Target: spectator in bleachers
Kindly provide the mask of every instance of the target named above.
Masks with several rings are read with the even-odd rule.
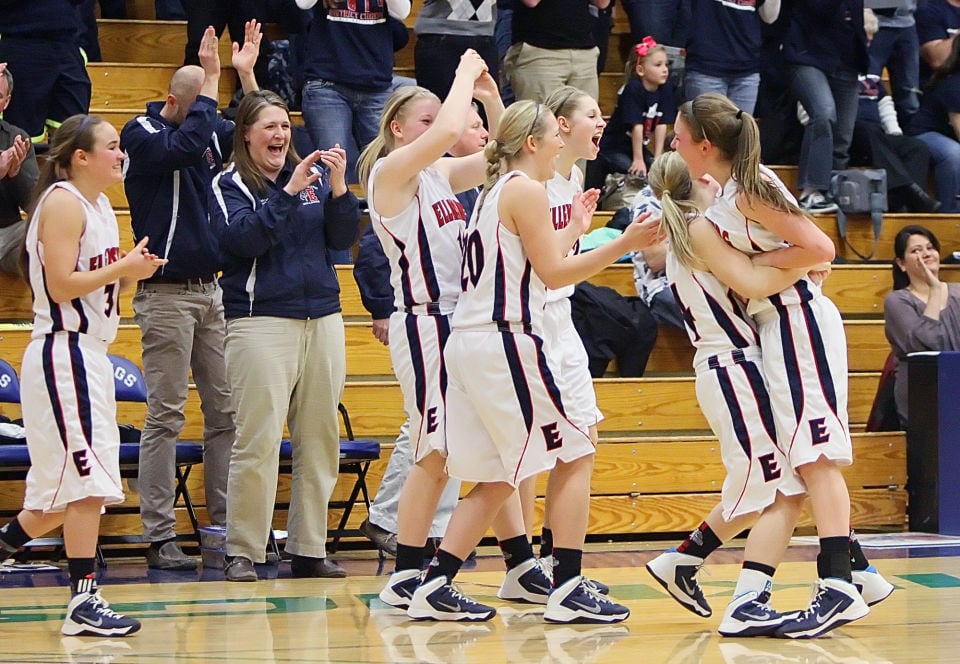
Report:
[[[494,35],[495,19],[495,0],[476,0],[469,2],[458,0],[425,0],[416,17],[415,30],[417,37],[414,52],[415,76],[417,84],[431,91],[441,99],[445,98],[454,79],[460,56],[466,49],[472,48],[483,58],[493,79],[499,81],[499,63]]]
[[[634,44],[640,42],[644,36],[650,35],[659,43],[667,44],[678,47],[684,47],[689,37],[691,22],[691,0],[622,0],[623,9],[627,15]],[[716,30],[713,26],[711,33]]]
[[[941,66],[948,56],[960,30],[960,0],[927,0],[919,4],[916,14],[917,34],[920,47],[920,82],[925,85],[933,74],[933,70]]]
[[[499,85],[502,100],[505,106],[513,102],[515,97],[505,72],[504,61],[507,52],[512,44],[512,26],[514,7],[516,0],[497,0],[496,5],[495,38],[498,54],[498,68],[500,76]]]
[[[224,311],[216,274],[220,268],[218,244],[208,220],[208,199],[211,182],[229,160],[235,123],[218,117],[216,100],[221,69],[217,37],[213,27],[207,28],[198,53],[202,68],[190,65],[180,68],[171,79],[167,100],[148,103],[145,114],[128,121],[121,134],[121,145],[127,155],[124,182],[135,239],[150,236],[149,249],[170,261],[155,276],[140,283],[133,300],[134,317],[141,330],[143,371],[147,390],[147,413],[140,443],[139,474],[140,511],[144,538],[149,544],[146,556],[149,567],[159,569],[196,569],[196,560],[185,555],[176,542],[174,505],[176,444],[185,423],[184,410],[191,370],[201,401],[204,418],[204,484],[207,512],[212,525],[226,525],[227,475],[235,433],[234,412],[224,362]],[[248,21],[243,49],[237,49],[232,61],[246,93],[258,88],[253,70],[259,49],[259,24]]]
[[[360,216],[358,201],[345,185],[346,153],[339,145],[312,152],[301,160],[292,147],[289,113],[282,99],[271,91],[247,93],[237,108],[232,166],[214,179],[210,202],[211,222],[219,239],[223,270],[221,281],[227,329],[225,359],[236,411],[237,434],[230,463],[227,500],[226,580],[257,581],[254,562],[264,562],[276,496],[279,447],[286,421],[293,446],[293,465],[286,551],[292,555],[291,568],[294,577],[345,577],[345,570],[326,556],[328,504],[337,481],[339,466],[339,401],[345,383],[345,336],[336,274],[327,250],[349,248],[355,242]]]
[[[610,4],[610,0],[518,0],[514,8],[512,30],[512,44],[505,57],[504,64],[510,84],[518,100],[526,99],[540,101],[557,88],[568,85],[578,88],[595,98],[599,97],[599,82],[596,68],[600,49],[596,46],[593,30],[596,19],[590,11],[590,4],[602,10]]]
[[[900,125],[907,126],[911,117],[919,108],[920,79],[919,46],[915,13],[917,6],[917,0],[900,0],[897,7],[877,8],[873,10],[878,20],[879,30],[874,36],[869,48],[869,73],[880,75],[885,67],[889,74],[891,90]]]
[[[692,0],[692,26],[686,46],[684,85],[684,98],[690,100],[703,93],[716,92],[724,95],[745,112],[754,113],[760,80],[761,23],[772,24],[779,17],[781,0],[761,0],[756,3],[729,4],[712,0]]]
[[[895,398],[897,411],[902,427],[906,429],[908,418],[908,365],[906,358],[909,353],[924,351],[960,351],[960,284],[943,282],[939,277],[940,261],[940,244],[933,232],[923,226],[911,225],[903,228],[896,236],[894,245],[895,257],[893,264],[893,291],[887,295],[884,302],[885,332],[896,358]]]
[[[262,25],[266,23],[266,0],[184,0],[183,5],[187,18],[187,41],[185,49],[184,65],[199,65],[198,52],[206,29],[210,26],[214,27],[218,38],[222,37],[225,29],[229,29],[230,39],[243,47],[246,23],[253,19]],[[256,65],[255,75],[258,81],[266,81],[268,77],[267,67],[270,50],[270,40],[263,36],[259,44],[260,50]]]
[[[20,261],[27,225],[20,216],[31,208],[33,192],[39,173],[36,157],[28,133],[0,118],[0,271],[12,274],[20,274]],[[4,65],[0,63],[0,116],[9,104],[14,87],[13,75]]]
[[[936,70],[922,99],[920,109],[910,122],[909,133],[926,143],[933,160],[937,195],[943,206],[940,211],[946,213],[960,212],[960,40],[953,38],[950,54]]]
[[[360,152],[377,134],[380,116],[391,93],[394,61],[394,36],[387,15],[402,21],[410,12],[410,0],[370,0],[361,12],[354,0],[328,0],[320,4],[315,0],[296,0],[300,9],[313,9],[313,16],[306,35],[302,108],[305,124],[316,147],[328,147],[339,143],[347,153],[347,182],[357,182],[356,162]]]
[[[851,165],[885,169],[887,176],[888,209],[895,211],[905,211],[929,213],[936,212],[941,206],[940,202],[929,196],[924,189],[930,165],[930,152],[922,141],[910,136],[904,136],[898,121],[893,99],[888,95],[878,72],[859,76],[860,99],[851,147]],[[864,22],[870,50],[874,45],[874,36],[878,28],[878,19],[870,9],[865,9]]]
[[[601,140],[598,164],[602,177],[609,173],[624,173],[645,178],[649,164],[664,151],[667,128],[676,115],[675,95],[673,85],[668,81],[669,75],[666,50],[648,35],[631,50],[626,69],[626,81],[618,95],[616,107]]]
[[[16,0],[0,3],[0,62],[6,62],[11,71],[22,81],[29,81],[29,85],[23,85],[4,112],[4,119],[28,133],[35,144],[47,141],[47,131],[54,132],[67,117],[88,112],[91,96],[91,85],[79,43],[80,17],[78,6],[81,0]]]
[[[798,185],[801,191],[799,202],[802,209],[809,213],[832,213],[838,209],[827,193],[832,171],[847,168],[858,102],[858,73],[866,73],[868,64],[865,33],[863,27],[863,0],[795,0],[783,44],[783,52],[792,91],[809,114],[810,119],[804,131],[799,162]]]

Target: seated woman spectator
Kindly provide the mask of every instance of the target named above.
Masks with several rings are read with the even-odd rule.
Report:
[[[885,299],[885,332],[897,361],[895,384],[895,398],[897,411],[902,427],[906,428],[908,415],[908,375],[906,357],[909,353],[923,351],[960,351],[960,284],[946,283],[939,279],[940,257],[940,244],[933,232],[922,226],[911,225],[903,228],[895,238],[895,258],[893,266],[893,290]]]
[[[617,105],[601,140],[598,163],[601,174],[600,179],[608,173],[626,173],[630,175],[645,177],[648,165],[664,151],[667,128],[676,114],[675,92],[673,86],[668,80],[669,73],[666,50],[651,37],[647,36],[631,50],[626,69],[624,85],[618,94]]]
[[[920,109],[910,122],[909,133],[926,143],[933,160],[937,197],[943,204],[940,211],[946,213],[960,212],[960,40],[954,38],[949,57],[936,69],[922,100]]]
[[[285,420],[291,435],[294,459],[286,551],[292,555],[291,568],[294,577],[346,577],[342,567],[326,558],[327,505],[337,481],[339,462],[338,404],[345,380],[345,335],[339,297],[339,286],[328,250],[349,248],[356,238],[360,216],[358,201],[345,185],[346,154],[339,145],[312,152],[301,160],[291,145],[291,123],[286,105],[275,92],[258,91],[247,94],[238,105],[234,143],[234,163],[213,181],[209,214],[220,243],[223,271],[221,281],[226,328],[225,361],[236,410],[236,435],[228,478],[226,580],[257,581],[255,562],[264,562],[276,494],[279,450]]]

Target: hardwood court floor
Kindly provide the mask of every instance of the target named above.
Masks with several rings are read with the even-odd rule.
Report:
[[[625,624],[601,627],[544,625],[541,607],[503,604],[494,598],[502,577],[501,562],[493,550],[484,549],[475,570],[465,571],[460,581],[464,591],[497,605],[500,614],[487,624],[410,623],[401,612],[385,609],[376,597],[385,579],[368,552],[345,553],[339,557],[352,576],[342,580],[290,579],[288,566],[260,567],[259,583],[227,583],[218,570],[198,573],[148,571],[140,560],[111,560],[103,581],[106,596],[117,609],[142,619],[143,631],[126,639],[61,638],[59,630],[66,593],[62,572],[0,574],[0,662],[230,663],[274,664],[300,662],[437,662],[580,663],[715,662],[729,664],[787,662],[859,664],[885,662],[960,662],[960,548],[865,550],[897,590],[864,619],[816,640],[724,639],[715,632],[737,576],[741,551],[735,547],[719,551],[700,578],[715,613],[711,619],[700,619],[670,600],[642,567],[658,551],[649,545],[629,543],[584,556],[590,575],[611,585],[613,595],[631,608],[632,616]],[[778,574],[774,600],[778,609],[797,608],[808,604],[815,547],[794,544]]]

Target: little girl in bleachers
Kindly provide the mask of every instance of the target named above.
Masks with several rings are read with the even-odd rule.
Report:
[[[674,87],[668,80],[669,73],[667,51],[648,35],[632,49],[625,71],[625,82],[618,94],[617,104],[600,144],[599,162],[605,176],[609,173],[623,173],[646,178],[647,168],[654,159],[664,152],[668,125],[672,123],[676,113],[676,105]]]

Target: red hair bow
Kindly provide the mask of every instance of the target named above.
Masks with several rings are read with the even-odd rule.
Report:
[[[652,36],[647,35],[635,47],[635,51],[640,59],[647,56],[651,50],[659,46]]]

